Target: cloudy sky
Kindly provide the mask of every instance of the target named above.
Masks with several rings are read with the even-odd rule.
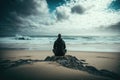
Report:
[[[99,35],[116,35],[120,34],[120,0],[0,0],[0,35],[13,35],[17,34],[28,35],[35,35],[54,34],[58,34],[58,33],[74,35]]]

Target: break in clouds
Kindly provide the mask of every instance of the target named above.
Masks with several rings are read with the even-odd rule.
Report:
[[[1,10],[0,17],[0,34],[3,35],[12,34],[10,35],[16,34],[33,35],[52,34],[56,34],[60,33],[65,34],[79,34],[81,35],[86,34],[84,35],[93,34],[99,34],[103,35],[108,34],[119,34],[120,30],[120,1],[118,0],[1,0],[0,3],[0,12]]]

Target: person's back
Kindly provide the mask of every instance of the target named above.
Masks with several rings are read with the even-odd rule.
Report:
[[[53,51],[56,57],[57,56],[64,56],[66,52],[66,48],[65,50],[66,47],[65,42],[62,40],[61,35],[62,34],[58,34],[58,38],[55,42],[53,47]]]

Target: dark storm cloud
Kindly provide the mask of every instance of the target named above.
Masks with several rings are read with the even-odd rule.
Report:
[[[65,14],[65,10],[56,10],[56,17],[58,21],[60,21],[65,20],[69,18],[69,16],[66,12]]]
[[[24,17],[25,16],[26,17],[37,12],[36,9],[36,2],[33,0],[0,0],[0,26],[3,25],[13,25],[11,26],[16,25],[21,22],[20,21],[18,18],[18,16],[23,16]],[[65,3],[65,0],[46,0],[48,4],[48,6],[49,6],[51,10],[56,8],[58,6]],[[70,0],[66,0],[68,1]]]
[[[23,19],[25,18],[26,20],[28,16],[29,17],[31,15],[38,14],[38,10],[37,12],[38,6],[40,7],[38,8],[41,8],[40,5],[38,5],[38,4],[37,0],[36,1],[34,0],[0,0],[0,35],[2,35],[11,34],[9,35],[13,34],[20,33],[21,27],[19,24],[23,24],[24,23],[23,20],[21,22],[21,18]],[[48,4],[48,6],[49,6],[51,10],[56,9],[56,7],[61,5],[65,3],[65,0],[46,0]],[[40,12],[39,15],[41,15]],[[28,27],[27,25],[26,27]]]
[[[96,28],[98,31],[110,32],[111,33],[116,33],[120,34],[120,22],[118,22],[118,23],[110,25],[106,27],[107,26],[103,26]]]
[[[35,6],[33,5],[35,4],[33,0],[0,0],[0,25],[4,24],[8,23],[7,24],[11,23],[15,21],[16,23],[16,19],[18,18],[16,18],[18,15],[23,16],[27,16],[33,13],[34,11]]]
[[[74,13],[80,14],[84,13],[85,9],[81,6],[80,5],[76,5],[71,8],[71,12]]]
[[[120,33],[120,22],[117,23],[112,25],[106,28],[109,29],[107,30],[118,32]]]
[[[11,33],[10,34],[12,33],[13,34],[19,29],[19,25],[16,25],[19,23],[20,24],[21,21],[18,19],[18,15],[19,16],[25,17],[35,13],[35,4],[34,0],[0,0],[0,33],[1,35],[4,34],[2,35],[7,34]]]
[[[115,10],[120,10],[120,0],[114,0],[109,7]]]

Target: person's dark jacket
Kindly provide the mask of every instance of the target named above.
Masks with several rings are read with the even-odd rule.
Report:
[[[54,42],[54,46],[53,47],[57,54],[64,54],[65,53],[65,49],[66,47],[65,42],[61,39],[63,38],[59,38]]]

